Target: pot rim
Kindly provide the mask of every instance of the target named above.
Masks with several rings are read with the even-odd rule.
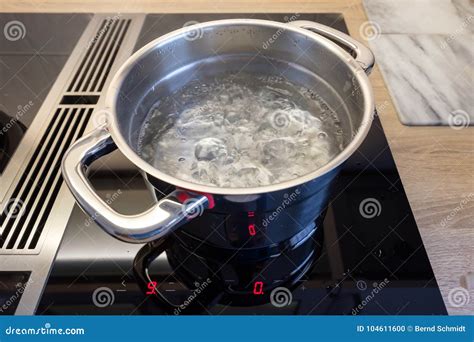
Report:
[[[180,188],[194,192],[221,195],[252,195],[273,192],[295,187],[316,179],[328,173],[336,168],[349,158],[357,149],[365,139],[371,126],[375,108],[373,91],[366,73],[350,54],[328,39],[309,30],[285,23],[256,19],[225,19],[205,22],[184,27],[161,36],[147,44],[130,56],[115,74],[107,90],[105,101],[105,111],[108,115],[106,125],[118,149],[135,165],[149,175]],[[360,87],[364,100],[364,110],[361,122],[356,133],[350,142],[338,155],[325,165],[305,175],[280,183],[248,188],[235,188],[210,186],[194,183],[176,178],[160,171],[141,158],[129,145],[120,132],[116,115],[116,101],[122,84],[128,73],[136,64],[139,60],[157,46],[194,30],[203,30],[208,27],[223,26],[230,25],[250,25],[271,27],[284,30],[294,31],[318,42],[333,53],[352,70],[353,75]]]

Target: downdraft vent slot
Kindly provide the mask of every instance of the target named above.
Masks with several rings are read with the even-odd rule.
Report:
[[[93,40],[87,45],[85,55],[71,82],[67,90],[68,94],[81,93],[100,93],[102,90],[124,38],[130,25],[131,19],[119,19],[115,18],[106,19],[102,22]]]
[[[0,221],[0,254],[17,254],[22,251],[31,253],[40,247],[40,238],[47,219],[62,184],[62,178],[60,168],[62,158],[68,147],[82,135],[92,114],[93,107],[59,107],[35,150],[24,172],[16,186],[8,202],[1,212]]]
[[[50,227],[47,223],[48,218],[53,209],[63,182],[60,167],[63,156],[67,149],[83,134],[97,104],[120,49],[133,19],[118,16],[98,19],[94,25],[98,28],[94,37],[89,40],[89,44],[80,51],[80,55],[59,99],[57,107],[49,117],[46,129],[42,132],[38,142],[33,148],[33,152],[27,164],[15,183],[11,194],[8,198],[0,207],[0,255],[13,254],[39,254]]]
[[[97,104],[98,101],[100,96],[98,95],[68,95],[64,95],[62,99],[60,103],[60,104],[65,105],[72,105],[76,104],[85,105],[93,105]]]

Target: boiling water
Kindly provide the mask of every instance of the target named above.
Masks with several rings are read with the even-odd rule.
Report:
[[[173,94],[160,100],[152,108],[142,129],[139,150],[142,158],[164,173],[195,183],[223,187],[252,187],[280,183],[314,171],[327,163],[343,149],[342,127],[334,111],[326,104],[315,98],[310,90],[280,77],[245,73],[236,74],[221,74],[190,82]]]

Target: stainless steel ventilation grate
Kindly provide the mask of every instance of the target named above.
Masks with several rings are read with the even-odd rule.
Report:
[[[83,134],[116,59],[132,20],[121,18],[117,16],[103,19],[96,24],[97,30],[83,51],[81,57],[72,71],[62,93],[59,98],[59,103],[50,119],[49,123],[23,172],[16,183],[11,195],[0,211],[0,255],[11,254],[36,254],[40,252],[42,241],[45,237],[44,230],[49,215],[63,183],[60,168],[62,158],[68,147]]]
[[[119,19],[115,17],[103,20],[94,38],[86,48],[86,53],[73,77],[72,78],[68,87],[66,95],[73,95],[77,93],[92,95],[100,95],[108,75],[116,58],[117,54],[130,25],[131,19]]]
[[[46,131],[35,150],[24,172],[16,186],[8,203],[9,205],[4,208],[0,217],[0,254],[17,254],[22,250],[28,253],[34,253],[38,251],[40,246],[40,237],[49,214],[62,184],[62,179],[60,168],[62,158],[68,147],[82,135],[93,111],[93,107],[79,106],[63,107],[59,106]]]
[[[25,287],[15,312],[19,315],[34,315],[75,203],[73,197],[63,182],[60,165],[63,157],[68,148],[92,126],[95,111],[104,105],[102,94],[112,75],[132,52],[144,23],[145,14],[94,14],[88,24],[28,129],[14,158],[0,177],[0,265],[1,271],[28,272],[32,281]]]

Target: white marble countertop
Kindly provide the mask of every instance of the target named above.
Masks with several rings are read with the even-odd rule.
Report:
[[[474,4],[468,0],[363,0],[369,20],[365,33],[373,50],[397,110],[402,123],[408,125],[449,125],[456,128],[474,124],[474,40]]]

